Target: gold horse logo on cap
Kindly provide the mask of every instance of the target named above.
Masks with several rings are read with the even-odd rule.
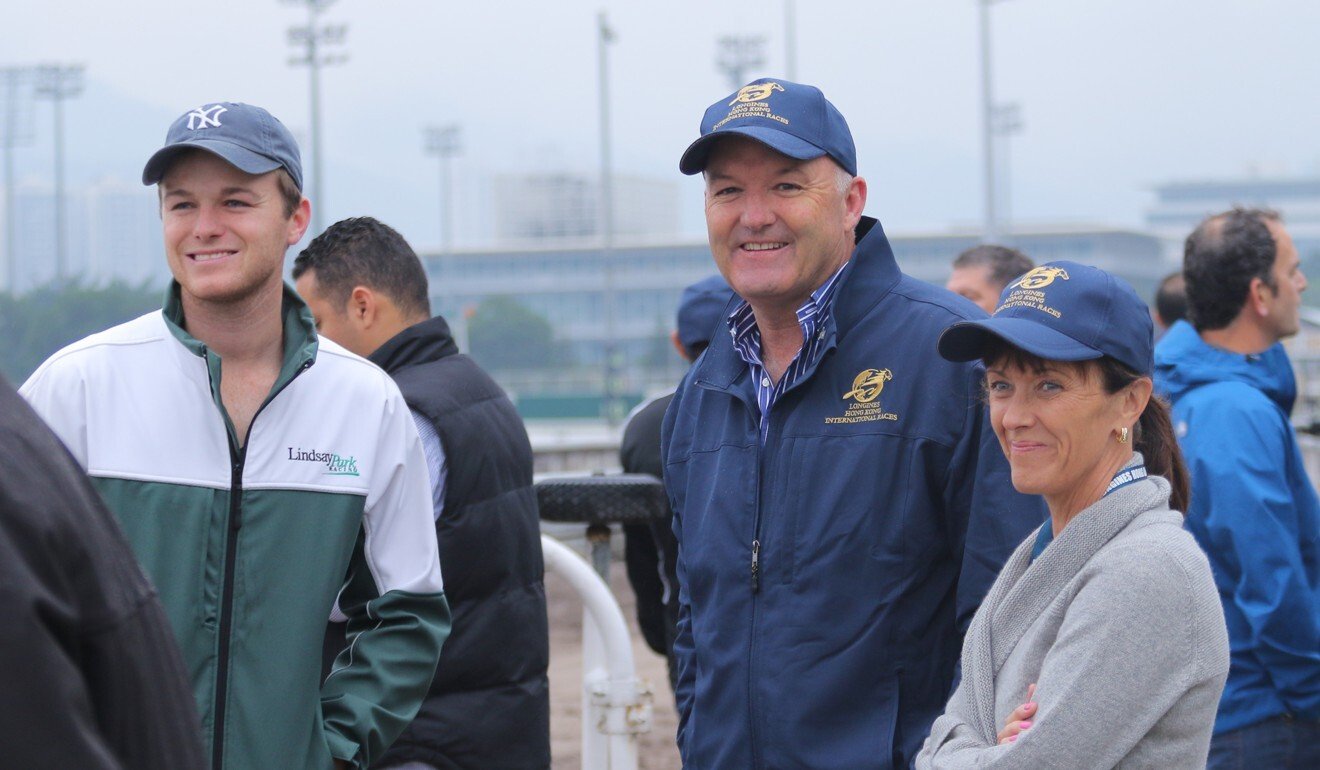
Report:
[[[774,91],[784,91],[783,86],[775,82],[765,82],[752,84],[741,88],[735,97],[729,104],[731,106],[737,103],[748,103],[765,100],[771,96]]]
[[[892,371],[886,368],[881,370],[873,369],[865,369],[854,378],[852,389],[843,396],[844,401],[852,397],[859,403],[868,403],[875,400],[881,393],[886,382],[893,379]]]
[[[1064,280],[1070,279],[1065,269],[1056,267],[1042,266],[1033,269],[1025,274],[1018,280],[1011,284],[1009,288],[1016,287],[1027,289],[1038,289],[1049,285],[1057,278]]]

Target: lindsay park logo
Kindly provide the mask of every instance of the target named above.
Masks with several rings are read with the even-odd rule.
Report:
[[[331,452],[324,452],[288,447],[288,459],[292,461],[309,462],[323,464],[326,468],[322,475],[339,476],[351,476],[356,477],[360,475],[354,457],[347,457]]]

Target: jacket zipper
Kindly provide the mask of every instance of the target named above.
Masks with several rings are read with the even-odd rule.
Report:
[[[758,608],[757,598],[760,582],[760,529],[762,510],[763,485],[765,481],[766,448],[769,444],[769,434],[765,443],[761,443],[759,420],[759,414],[754,424],[757,443],[757,478],[751,551],[751,600],[750,637],[748,647],[748,699],[749,711],[748,718],[751,741],[752,764],[755,769],[762,767],[760,731],[757,715],[759,703],[755,695],[755,670]],[[771,421],[770,430],[774,428]]]
[[[254,414],[241,448],[235,447],[231,439],[230,446],[232,466],[224,568],[222,580],[221,604],[218,631],[218,651],[214,702],[211,770],[223,770],[223,745],[227,701],[236,560],[237,539],[242,523],[242,480],[247,448],[253,425],[267,404],[274,400],[297,376],[311,366],[312,362],[307,361],[282,385],[267,398]]]

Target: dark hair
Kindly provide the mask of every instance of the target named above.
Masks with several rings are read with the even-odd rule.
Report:
[[[1267,223],[1281,221],[1278,212],[1264,209],[1237,208],[1208,218],[1199,224],[1186,240],[1184,254],[1184,272],[1189,318],[1198,331],[1222,329],[1230,324],[1238,315],[1245,302],[1252,279],[1258,278],[1272,290],[1277,290],[1272,270],[1277,254],[1277,245]]]
[[[1154,300],[1157,314],[1161,323],[1169,327],[1176,321],[1187,317],[1187,301],[1185,281],[1183,274],[1179,271],[1166,276],[1159,284]]]
[[[309,270],[314,270],[317,285],[324,298],[335,307],[344,307],[354,286],[363,285],[388,296],[405,316],[430,315],[427,277],[420,259],[402,236],[395,230],[371,217],[357,217],[336,222],[315,238],[296,258],[292,270],[292,276],[296,280]]]
[[[1163,476],[1171,485],[1170,508],[1185,513],[1190,499],[1190,481],[1188,471],[1173,430],[1169,404],[1153,392],[1135,427],[1132,441],[1134,450],[1141,452],[1150,475]],[[1042,371],[1050,362],[1001,340],[990,340],[982,360],[988,366],[1010,365],[1030,371]],[[1100,376],[1105,392],[1111,395],[1117,393],[1143,376],[1108,355],[1098,359],[1074,362],[1067,362],[1081,367],[1094,366]]]
[[[990,280],[1002,287],[1008,284],[1008,282],[1032,269],[1035,265],[1031,259],[1016,249],[998,245],[983,244],[965,250],[956,257],[953,263],[954,269],[982,266],[990,267]]]

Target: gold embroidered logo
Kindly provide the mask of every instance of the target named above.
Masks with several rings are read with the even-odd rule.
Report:
[[[1018,307],[1031,308],[1047,314],[1055,318],[1061,318],[1061,312],[1047,302],[1046,292],[1040,290],[1054,283],[1056,279],[1064,281],[1070,280],[1068,274],[1062,267],[1042,266],[1033,269],[1006,287],[1008,292],[996,310],[996,314],[1005,309]]]
[[[1031,290],[1044,288],[1054,282],[1056,278],[1068,281],[1069,277],[1064,269],[1056,267],[1042,266],[1033,269],[1025,274],[1018,280],[1010,284],[1010,288],[1018,287]]]
[[[867,369],[857,375],[853,382],[853,388],[842,397],[846,400],[853,397],[858,403],[868,403],[875,400],[883,390],[885,382],[892,380],[892,372],[888,369],[879,370],[873,369]]]
[[[885,420],[896,421],[899,415],[884,411],[878,399],[887,383],[895,378],[890,368],[880,369],[870,368],[862,371],[854,378],[851,389],[841,397],[844,401],[849,403],[843,415],[824,418],[825,424],[843,424],[869,422]]]
[[[711,131],[717,130],[729,122],[740,118],[759,118],[773,121],[786,125],[790,124],[788,118],[774,113],[768,101],[774,92],[786,90],[781,84],[774,82],[764,82],[748,85],[740,89],[729,105],[731,109],[725,117],[711,127]]]
[[[735,97],[729,104],[746,103],[761,101],[769,98],[774,91],[784,91],[783,85],[773,82],[751,84],[741,88]]]

